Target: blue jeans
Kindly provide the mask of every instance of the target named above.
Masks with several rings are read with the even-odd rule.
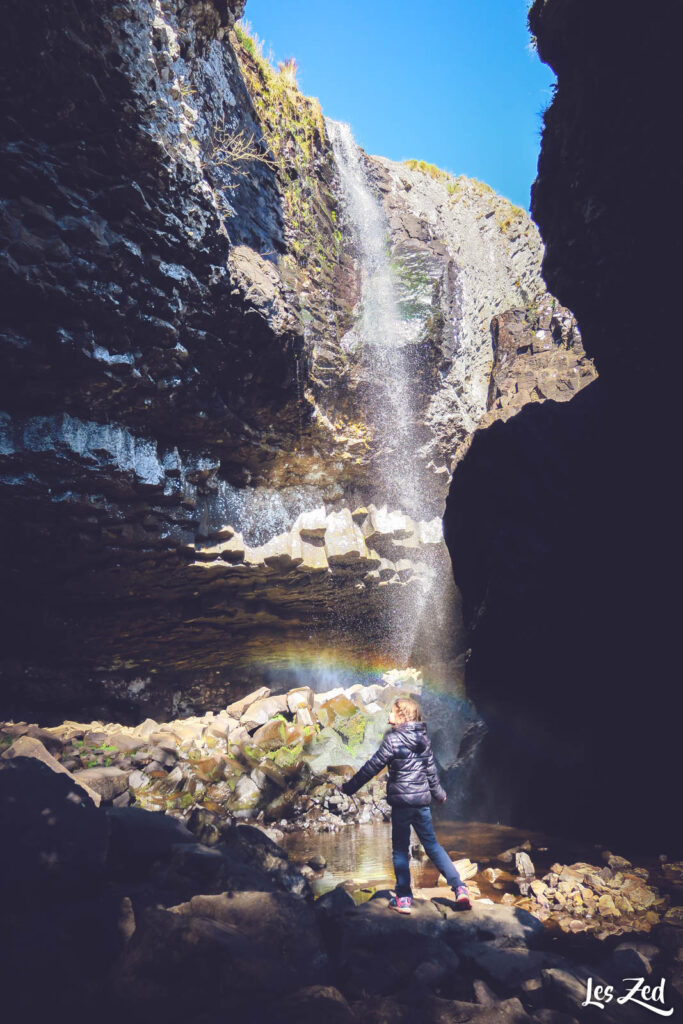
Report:
[[[393,806],[392,811],[392,852],[396,883],[395,891],[397,897],[412,896],[409,862],[410,858],[410,829],[412,825],[428,856],[454,891],[462,882],[460,876],[448,855],[436,838],[429,806],[416,807],[404,806]]]

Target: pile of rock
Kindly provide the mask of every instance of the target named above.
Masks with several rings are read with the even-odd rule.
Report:
[[[4,759],[35,757],[57,772],[65,772],[96,802],[122,807],[132,803],[147,810],[165,811],[185,821],[201,809],[203,825],[219,829],[226,818],[279,824],[282,828],[302,827],[329,830],[348,822],[363,822],[388,816],[389,809],[383,798],[384,782],[375,780],[350,800],[337,789],[376,749],[387,726],[388,708],[400,693],[419,691],[419,673],[388,673],[382,683],[365,686],[358,684],[318,694],[305,685],[277,695],[263,686],[219,712],[160,724],[150,719],[133,728],[103,722],[67,722],[52,728],[13,722],[0,724],[0,748]]]
[[[648,932],[664,918],[670,903],[669,897],[649,882],[650,874],[647,868],[633,865],[630,861],[607,850],[602,853],[604,864],[600,867],[581,860],[568,865],[556,862],[540,877],[527,851],[532,851],[531,843],[527,843],[504,852],[496,859],[513,867],[515,873],[488,866],[481,876],[496,889],[504,890],[500,902],[522,908],[550,927],[566,933],[593,932],[600,938],[633,932]],[[676,877],[677,863],[666,864],[669,875]]]

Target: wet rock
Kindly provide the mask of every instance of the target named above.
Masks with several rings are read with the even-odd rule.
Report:
[[[494,868],[484,868],[481,873],[483,878],[485,878],[488,882],[493,883],[500,877],[501,873],[500,869]]]
[[[344,885],[341,884],[325,893],[316,900],[315,907],[316,912],[328,917],[336,914],[340,914],[355,907],[354,901],[347,891]]]
[[[137,750],[142,746],[144,741],[142,737],[138,737],[121,732],[108,733],[107,743],[116,748],[119,752],[128,753]]]
[[[303,727],[313,727],[316,721],[310,708],[306,707],[298,707],[295,713],[295,720],[297,724]]]
[[[338,733],[328,726],[323,728],[314,738],[305,756],[307,762],[314,773],[326,772],[328,765],[344,763],[347,753],[347,749]]]
[[[164,766],[174,766],[177,760],[175,742],[167,740],[163,746],[157,744],[149,749],[148,756],[159,765]]]
[[[529,878],[535,875],[535,868],[530,858],[526,852],[522,851],[515,852],[515,866],[518,874],[527,878]]]

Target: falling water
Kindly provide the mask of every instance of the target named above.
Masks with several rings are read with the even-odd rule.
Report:
[[[389,228],[380,202],[373,193],[366,171],[364,155],[354,141],[349,125],[326,119],[326,126],[332,145],[341,185],[343,214],[353,240],[361,281],[360,303],[355,325],[342,340],[342,345],[366,369],[371,391],[366,413],[373,432],[373,461],[376,470],[372,498],[374,503],[404,510],[419,518],[427,511],[429,497],[418,455],[420,445],[419,400],[414,371],[411,367],[410,352],[415,339],[412,326],[401,318],[389,247]],[[399,663],[408,664],[421,614],[428,607],[430,590],[447,561],[444,550],[434,554],[432,565],[418,586],[394,587],[386,603],[386,635],[392,654]]]
[[[342,340],[342,345],[371,366],[375,395],[368,413],[373,430],[379,479],[378,503],[391,499],[413,513],[419,512],[421,492],[416,454],[419,444],[416,422],[416,398],[407,358],[408,330],[400,315],[388,244],[388,225],[380,204],[371,191],[365,170],[361,151],[354,141],[349,125],[326,119],[326,126],[332,144],[343,193],[344,209],[357,251],[361,277],[361,298],[359,315],[354,327]]]

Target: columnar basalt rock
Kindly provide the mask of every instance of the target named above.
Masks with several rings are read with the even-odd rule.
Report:
[[[132,710],[135,696],[163,687],[177,707],[220,699],[243,684],[232,669],[259,651],[267,661],[293,645],[340,646],[361,658],[418,659],[458,663],[451,674],[461,681],[464,650],[459,634],[450,643],[434,595],[421,612],[439,630],[395,641],[427,580],[448,568],[432,522],[441,513],[452,460],[460,456],[487,404],[491,359],[490,318],[514,307],[528,314],[547,296],[539,272],[542,247],[529,218],[479,183],[360,154],[366,176],[386,215],[416,410],[414,459],[420,508],[384,493],[389,518],[411,512],[402,533],[391,534],[365,510],[377,488],[377,458],[384,443],[374,428],[378,388],[368,356],[352,345],[360,295],[360,269],[343,207],[339,176],[320,107],[297,90],[292,67],[272,70],[236,21],[243,3],[120,2],[106,7],[89,1],[59,8],[10,3],[5,19],[3,185],[3,377],[0,383],[0,498],[5,615],[1,685],[8,713],[61,707]],[[539,399],[528,374],[574,380],[565,341],[553,335],[551,348],[502,388],[502,404]],[[400,623],[391,638],[384,627],[389,617]]]

